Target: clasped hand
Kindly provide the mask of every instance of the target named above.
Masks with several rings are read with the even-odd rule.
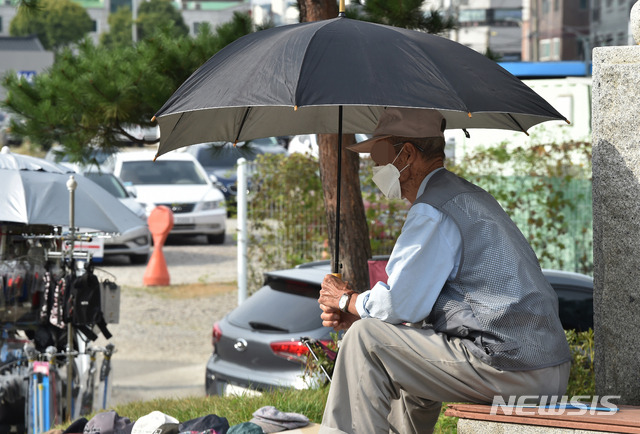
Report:
[[[325,276],[322,284],[318,301],[322,310],[321,319],[324,327],[331,327],[336,331],[348,329],[356,320],[361,319],[356,315],[339,311],[339,299],[343,294],[352,290],[348,283],[333,275],[329,274]]]

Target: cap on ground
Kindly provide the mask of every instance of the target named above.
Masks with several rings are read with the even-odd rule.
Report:
[[[162,426],[166,424],[177,424],[180,422],[175,418],[159,411],[152,411],[152,412],[139,418],[134,423],[131,434],[152,434]]]

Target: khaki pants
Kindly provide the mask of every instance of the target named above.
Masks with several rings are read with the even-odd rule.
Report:
[[[401,325],[393,325],[374,319],[364,319],[355,322],[345,335],[341,345],[319,434],[340,433],[431,433],[440,413],[442,402],[463,402],[492,403],[494,396],[529,395],[561,396],[565,392],[568,380],[570,363],[531,371],[502,371],[491,367],[471,355],[458,338],[451,338],[428,329],[419,329]]]

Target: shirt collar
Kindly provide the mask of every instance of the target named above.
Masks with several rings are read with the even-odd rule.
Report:
[[[416,197],[420,197],[423,193],[425,189],[428,182],[433,175],[434,174],[439,171],[444,169],[444,167],[441,167],[434,170],[427,175],[423,180],[420,186]]]

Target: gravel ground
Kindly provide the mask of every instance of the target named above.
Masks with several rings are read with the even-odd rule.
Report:
[[[110,340],[118,350],[118,356],[130,360],[173,360],[183,362],[189,362],[206,360],[211,352],[211,332],[213,323],[220,319],[237,305],[237,295],[235,291],[229,292],[230,286],[225,286],[221,289],[228,291],[218,293],[208,292],[192,295],[185,298],[166,292],[155,292],[149,289],[123,288],[121,298],[120,320],[118,324],[112,324],[108,326],[113,335]]]
[[[108,324],[113,337],[108,341],[101,336],[95,344],[104,345],[111,341],[117,350],[113,357],[114,376],[111,406],[132,401],[185,396],[204,396],[204,384],[205,366],[211,352],[211,332],[213,323],[237,306],[237,252],[233,235],[235,231],[235,220],[228,220],[227,241],[222,245],[207,245],[205,240],[169,240],[163,251],[169,272],[171,287],[144,287],[142,283],[147,266],[130,266],[126,257],[111,259],[98,267],[96,273],[102,276],[113,275],[121,287],[120,318],[118,324]]]

